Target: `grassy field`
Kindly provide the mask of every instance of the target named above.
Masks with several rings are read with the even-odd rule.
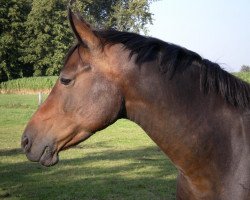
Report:
[[[137,125],[125,120],[120,120],[110,127],[98,133],[88,140],[74,148],[60,153],[60,162],[55,166],[49,168],[43,167],[36,163],[30,163],[20,149],[20,138],[25,125],[28,120],[37,107],[37,95],[28,95],[0,94],[0,100],[0,199],[12,200],[19,199],[36,199],[49,200],[53,199],[68,200],[74,199],[95,200],[165,200],[175,199],[175,188],[177,172],[171,163],[141,129]]]
[[[56,76],[48,76],[44,77],[36,77],[22,78],[8,81],[0,83],[0,93],[33,93],[37,91],[42,91],[47,92],[52,88],[56,81],[58,77]]]

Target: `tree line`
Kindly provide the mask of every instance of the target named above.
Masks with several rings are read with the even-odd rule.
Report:
[[[239,71],[244,72],[250,72],[250,66],[246,65],[242,65],[241,70]]]
[[[62,62],[67,51],[74,41],[73,35],[67,19],[67,12],[68,0],[0,0],[0,82],[21,77],[52,75],[57,75],[62,66]],[[96,28],[114,28],[118,30],[138,32],[142,31],[146,32],[145,25],[152,22],[152,14],[149,9],[150,5],[154,0],[79,0],[75,2],[74,8],[83,15],[86,20]]]

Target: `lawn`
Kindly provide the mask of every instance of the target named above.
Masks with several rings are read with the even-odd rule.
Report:
[[[113,125],[102,131],[97,133],[88,140],[76,147],[60,153],[60,162],[55,166],[48,168],[39,165],[28,161],[20,148],[20,138],[25,125],[28,120],[37,107],[37,95],[28,95],[0,94],[0,101],[0,199],[12,200],[17,199],[53,199],[68,200],[72,199],[97,200],[161,200],[168,200],[175,199],[175,190],[177,171],[166,157],[159,149],[149,138],[142,129],[133,123],[126,120],[120,120]]]

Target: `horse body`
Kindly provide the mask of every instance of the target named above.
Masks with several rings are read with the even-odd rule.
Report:
[[[28,158],[33,161],[38,161],[42,164],[48,166],[56,164],[58,160],[58,152],[85,140],[97,131],[106,127],[120,118],[130,119],[142,127],[149,136],[171,160],[177,168],[179,172],[177,183],[177,199],[191,200],[199,199],[212,200],[217,199],[226,200],[230,199],[239,200],[250,200],[250,114],[249,110],[250,92],[250,86],[221,70],[218,66],[203,60],[199,56],[179,47],[172,46],[151,38],[144,38],[138,35],[119,32],[93,32],[89,26],[70,12],[70,20],[72,28],[80,42],[69,52],[59,79],[45,103],[35,113],[25,129],[22,139],[22,145]],[[233,93],[240,89],[238,94]]]

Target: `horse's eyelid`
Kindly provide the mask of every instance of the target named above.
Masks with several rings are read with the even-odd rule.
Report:
[[[60,82],[65,85],[67,85],[73,80],[65,78],[64,78],[60,78]]]

